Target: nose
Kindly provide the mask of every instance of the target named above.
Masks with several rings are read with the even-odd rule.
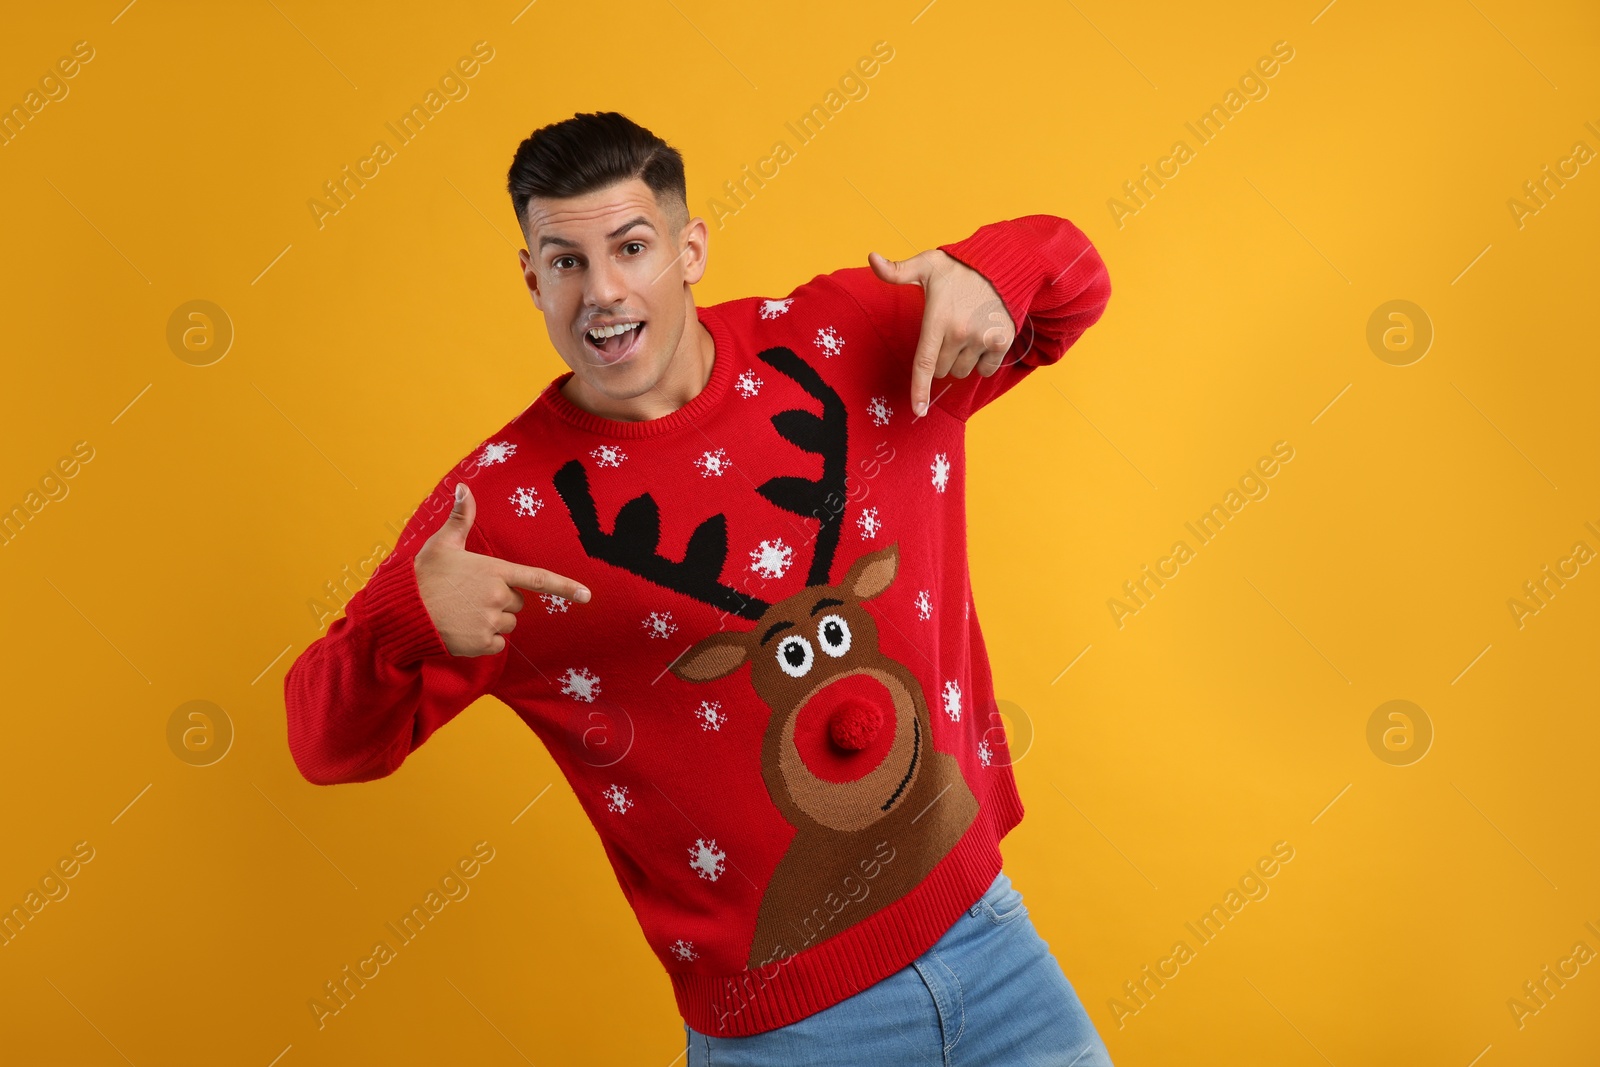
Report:
[[[849,699],[834,710],[829,719],[829,735],[834,744],[844,751],[855,752],[867,748],[876,735],[882,723],[882,713],[876,704],[856,698]]]
[[[586,302],[593,307],[603,309],[615,308],[623,303],[627,292],[623,274],[619,266],[604,258],[591,265],[587,274],[585,296]]]
[[[811,774],[825,782],[840,784],[854,782],[878,768],[894,746],[901,727],[912,729],[908,724],[898,723],[894,695],[882,680],[865,672],[850,672],[821,686],[795,714],[793,742],[797,754]]]

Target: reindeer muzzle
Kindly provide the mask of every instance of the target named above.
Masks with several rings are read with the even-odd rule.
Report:
[[[816,691],[799,711],[795,725],[795,748],[809,771],[823,781],[842,783],[855,782],[879,767],[892,749],[897,729],[894,696],[882,680],[864,673],[852,673],[833,680]]]

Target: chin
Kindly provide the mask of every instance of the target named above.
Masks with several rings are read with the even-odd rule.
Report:
[[[643,359],[632,358],[620,364],[609,366],[587,363],[582,365],[582,370],[574,368],[575,376],[583,380],[586,385],[595,392],[614,400],[630,400],[643,395],[655,388],[662,376],[663,369],[647,357]]]

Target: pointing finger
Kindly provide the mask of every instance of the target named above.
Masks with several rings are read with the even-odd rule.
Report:
[[[541,568],[508,563],[502,577],[510,587],[542,593],[550,593],[582,603],[589,601],[590,591],[573,579]]]
[[[940,361],[940,349],[943,332],[936,320],[937,315],[932,305],[928,303],[925,307],[921,331],[913,361],[913,372],[911,393],[913,409],[917,417],[926,414],[932,381]]]

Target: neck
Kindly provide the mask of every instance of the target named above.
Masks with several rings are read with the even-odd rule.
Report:
[[[656,383],[639,395],[623,398],[614,398],[594,390],[576,374],[562,387],[562,393],[577,407],[602,417],[620,421],[646,421],[666,416],[689,403],[704,389],[709,380],[715,360],[714,338],[695,313],[691,304],[680,342]]]

